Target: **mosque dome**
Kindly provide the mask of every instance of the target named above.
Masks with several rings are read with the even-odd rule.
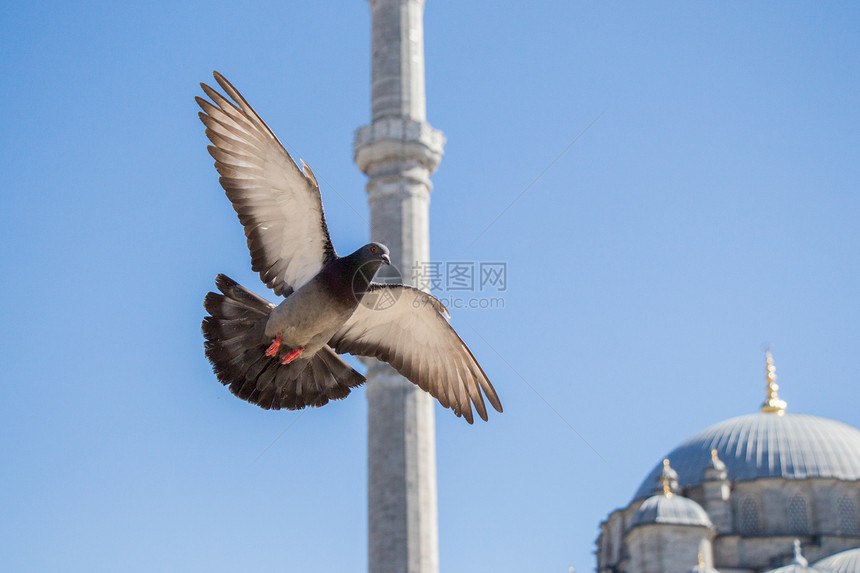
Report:
[[[860,430],[837,421],[809,415],[785,413],[786,403],[778,398],[775,371],[770,353],[768,353],[767,368],[768,396],[759,413],[732,418],[709,427],[683,443],[666,456],[678,475],[678,484],[681,488],[702,485],[706,468],[714,468],[714,450],[728,473],[728,479],[735,481],[748,481],[764,478],[800,479],[815,478],[829,478],[848,481],[860,480]],[[655,490],[654,484],[663,471],[663,464],[658,464],[642,482],[633,499],[640,499],[652,495]]]
[[[652,496],[645,500],[631,518],[630,525],[631,529],[637,526],[655,524],[701,526],[702,527],[713,528],[711,521],[703,508],[696,502],[687,497],[671,494],[661,494]]]
[[[814,563],[816,568],[829,573],[860,573],[860,548],[845,551],[838,553]]]
[[[830,478],[844,480],[860,480],[860,430],[836,421],[809,415],[793,414],[777,415],[773,413],[761,412],[724,421],[708,428],[683,443],[666,456],[677,473],[680,487],[698,486],[703,483],[705,469],[712,464],[712,450],[716,450],[720,460],[726,465],[729,480],[744,481],[766,478],[803,479],[810,478]],[[653,495],[655,482],[663,470],[662,462],[652,470],[637,491],[635,499]]]

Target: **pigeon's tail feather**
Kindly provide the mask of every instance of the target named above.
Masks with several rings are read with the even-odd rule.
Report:
[[[225,275],[219,274],[216,278],[216,286],[222,293],[209,292],[204,299],[204,307],[209,314],[203,319],[202,328],[205,340],[205,352],[212,365],[217,378],[225,385],[230,385],[232,392],[240,396],[246,373],[253,364],[249,362],[258,347],[265,343],[264,333],[266,320],[273,309],[274,305],[252,293]]]
[[[268,409],[299,409],[309,406],[321,406],[331,400],[345,398],[352,388],[365,382],[365,378],[346,363],[327,345],[311,357],[302,356],[287,364],[281,364],[281,358],[265,355],[271,341],[265,337],[265,326],[274,305],[252,293],[224,275],[217,275],[216,284],[221,293],[208,293],[204,300],[204,306],[209,315],[204,318],[202,328],[205,340],[205,351],[220,382],[229,387],[231,392],[240,398]]]
[[[332,400],[345,398],[353,388],[364,383],[365,378],[345,363],[329,346],[325,346],[310,358],[300,358],[286,365],[280,363],[280,360],[267,357],[256,365],[259,370],[252,368],[246,377],[245,393],[237,393],[241,398],[267,409],[279,409],[283,408],[294,410],[309,407],[320,407]]]

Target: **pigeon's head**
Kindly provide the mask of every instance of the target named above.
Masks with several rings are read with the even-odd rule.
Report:
[[[347,266],[344,270],[352,273],[352,285],[353,293],[360,294],[359,299],[360,300],[379,270],[384,265],[391,265],[388,248],[382,244],[373,242],[362,247],[343,259]],[[392,269],[395,267],[386,267]]]
[[[358,257],[363,263],[378,262],[381,264],[391,265],[389,249],[384,244],[373,242],[364,246],[357,251]]]

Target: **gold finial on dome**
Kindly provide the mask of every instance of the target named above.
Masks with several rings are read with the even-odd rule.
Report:
[[[669,458],[663,459],[663,464],[664,468],[662,474],[662,481],[663,495],[668,498],[673,496],[671,480],[671,474],[672,470],[670,466]]]
[[[673,496],[673,492],[671,491],[671,487],[667,478],[664,478],[663,483],[663,495],[667,498],[669,498]]]
[[[767,398],[761,407],[761,411],[767,413],[775,413],[778,415],[784,415],[787,405],[785,401],[780,399],[778,395],[779,386],[775,383],[777,378],[771,350],[769,348],[766,352],[766,370],[767,392]]]

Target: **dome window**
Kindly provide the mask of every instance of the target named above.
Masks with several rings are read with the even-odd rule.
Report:
[[[837,509],[838,527],[838,533],[841,535],[855,537],[859,535],[857,518],[855,504],[854,500],[848,496],[844,495],[838,499]]]
[[[788,523],[789,533],[796,535],[805,536],[809,535],[809,528],[808,505],[806,499],[801,496],[794,496],[789,499],[788,508]]]
[[[740,530],[743,535],[750,536],[756,536],[762,534],[762,529],[761,514],[758,501],[752,497],[745,497],[740,504]]]

